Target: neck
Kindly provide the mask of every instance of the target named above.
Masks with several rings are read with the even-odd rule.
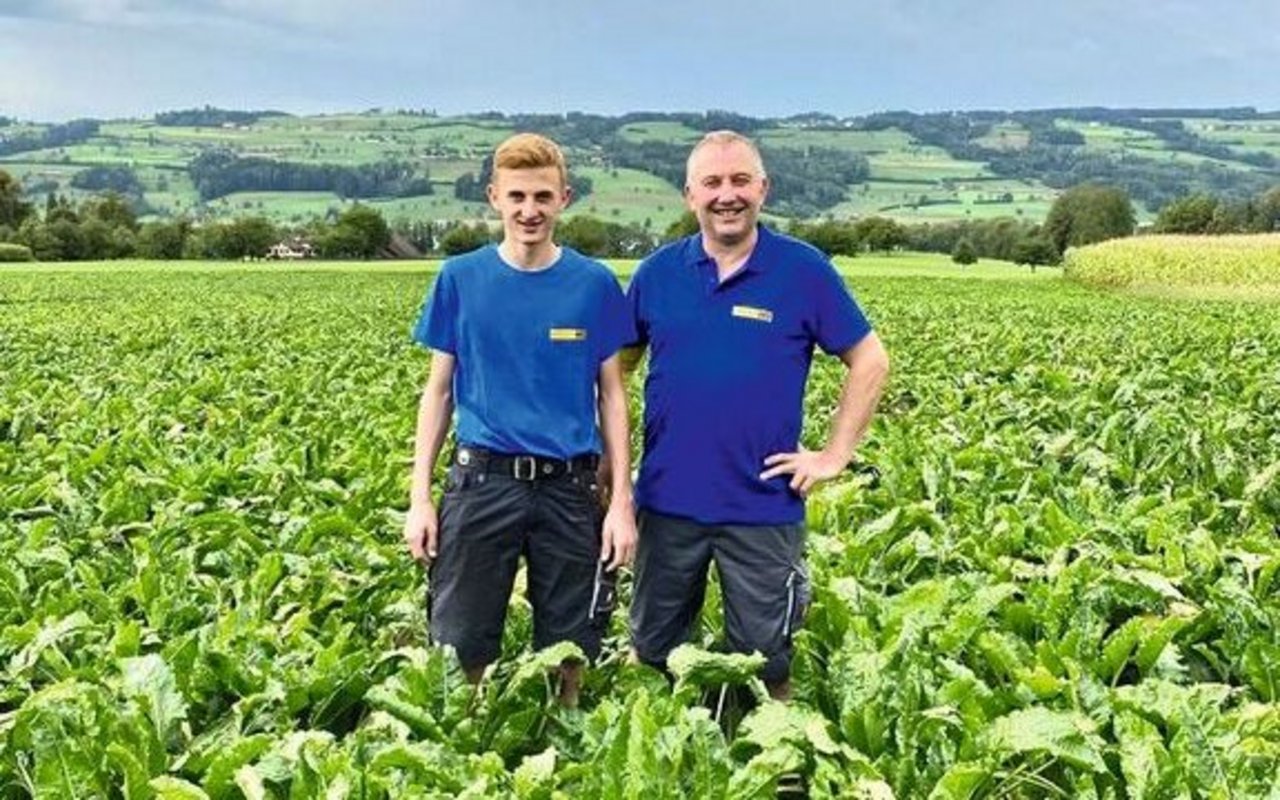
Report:
[[[528,245],[505,238],[499,246],[500,253],[505,260],[514,267],[521,269],[533,270],[546,267],[554,263],[560,254],[560,248],[554,242],[547,240],[534,244]]]
[[[730,243],[718,242],[710,238],[704,233],[702,237],[702,244],[705,252],[716,262],[718,277],[722,280],[737,270],[750,256],[758,240],[758,230],[753,227],[748,236],[738,242]]]

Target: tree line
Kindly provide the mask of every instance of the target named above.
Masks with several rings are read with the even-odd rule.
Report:
[[[18,257],[52,261],[108,258],[231,259],[262,257],[273,243],[295,236],[313,244],[317,255],[334,258],[368,258],[383,255],[392,237],[400,237],[422,253],[443,256],[458,254],[495,240],[499,229],[486,223],[438,222],[404,220],[388,223],[376,209],[356,203],[335,216],[296,226],[278,226],[260,215],[199,224],[184,218],[140,223],[134,199],[112,190],[76,204],[61,195],[49,194],[41,211],[23,198],[23,185],[0,169],[0,241],[23,249],[0,252],[0,259]],[[1122,187],[1085,182],[1059,194],[1042,225],[1010,217],[906,225],[877,215],[853,220],[794,219],[784,229],[835,257],[903,249],[950,254],[961,264],[984,258],[1027,264],[1057,264],[1067,248],[1134,234],[1136,217],[1131,198]],[[1164,205],[1152,229],[1158,232],[1198,234],[1253,233],[1280,230],[1280,184],[1243,201],[1203,194],[1186,195]],[[579,214],[559,223],[558,240],[592,257],[637,259],[666,241],[698,231],[696,219],[688,212],[660,234],[640,225],[627,225]],[[91,183],[113,186],[124,179],[106,171]]]
[[[287,117],[291,115],[281,111],[242,111],[223,109],[206,105],[202,108],[196,108],[157,113],[154,117],[155,123],[160,126],[175,127],[221,127],[225,125],[249,125],[263,118],[274,117]]]
[[[202,200],[209,200],[242,191],[330,191],[344,198],[405,197],[433,194],[433,189],[425,168],[394,160],[350,166],[285,162],[261,157],[245,157],[228,150],[211,150],[202,153],[189,163],[188,172]]]
[[[1236,200],[1200,193],[1188,195],[1173,201],[1161,208],[1154,225],[1154,230],[1163,233],[1194,234],[1222,234],[1265,233],[1280,230],[1280,183],[1255,197]]]
[[[98,134],[99,130],[99,121],[90,119],[80,119],[61,124],[52,125],[39,132],[29,132],[0,138],[0,156],[66,146],[81,143]]]

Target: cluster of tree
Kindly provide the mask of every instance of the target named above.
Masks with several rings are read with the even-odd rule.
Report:
[[[911,225],[906,228],[907,249],[928,252],[951,254],[958,264],[972,263],[980,258],[1002,260],[1022,264],[1056,264],[1060,262],[1060,253],[1040,225],[1012,217],[1002,217],[985,220],[969,220],[946,223],[927,223]]]
[[[827,220],[815,222],[792,222],[787,229],[788,233],[809,243],[830,255],[854,256],[866,252],[889,252],[906,246],[908,242],[906,228],[896,221],[882,217],[873,216],[854,220]]]
[[[557,242],[594,258],[640,258],[652,251],[660,241],[653,233],[638,225],[625,225],[588,215],[578,215],[558,223],[555,237]],[[422,241],[421,235],[405,234],[424,250],[445,256],[459,255],[500,239],[500,229],[481,222],[447,224],[432,231],[433,240],[429,242]]]
[[[1215,197],[1207,194],[1192,194],[1173,201],[1162,207],[1153,228],[1160,233],[1201,234],[1261,233],[1280,230],[1280,183],[1269,190],[1255,197],[1242,200]]]
[[[6,171],[0,170],[0,234],[7,230],[11,231],[19,226],[33,211],[31,204],[23,200],[24,189],[21,183]],[[0,241],[4,240],[4,235],[0,235]]]
[[[803,150],[764,147],[762,153],[770,179],[770,205],[773,211],[783,215],[800,218],[813,216],[844,201],[849,185],[866,181],[870,174],[869,163],[865,157],[831,148],[813,147]]]
[[[227,124],[240,125],[249,125],[262,118],[291,116],[284,112],[271,110],[263,111],[240,111],[217,108],[207,105],[202,108],[196,108],[159,113],[154,116],[155,123],[160,126],[201,127],[220,127]]]
[[[90,119],[80,119],[61,124],[52,125],[39,132],[26,133],[0,139],[0,156],[51,148],[55,148],[80,143],[96,135],[99,130],[99,121]]]
[[[468,172],[454,180],[454,197],[460,200],[475,202],[487,202],[487,188],[492,179],[493,165],[492,154],[483,159],[479,175]],[[594,187],[592,181],[589,177],[574,173],[571,169],[568,179],[574,200],[580,200],[590,195]]]
[[[1123,188],[1092,183],[1087,183],[1073,187],[1059,195],[1050,209],[1043,226],[1043,231],[1059,253],[1064,253],[1068,247],[1082,246],[1102,241],[1131,235],[1137,223],[1131,200]]]
[[[433,189],[424,168],[393,160],[352,166],[292,163],[257,157],[242,157],[225,150],[212,150],[202,153],[189,164],[188,171],[201,199],[207,200],[242,191],[331,191],[344,198],[405,197],[432,194]]]
[[[77,205],[62,196],[49,195],[42,214],[28,213],[16,227],[8,227],[0,219],[0,240],[28,247],[36,260],[67,261],[129,257],[134,254],[139,226],[134,210],[126,199],[119,195],[109,193],[91,198]]]
[[[141,200],[144,189],[133,169],[126,166],[95,166],[75,173],[70,181],[72,187],[88,191],[98,192],[111,191],[119,194],[137,198]]]
[[[1044,224],[1040,225],[1011,217],[943,223],[924,223],[906,226],[885,218],[871,217],[850,221],[830,220],[792,223],[787,231],[832,255],[856,255],[869,251],[889,251],[902,248],[927,252],[948,253],[960,264],[972,263],[979,258],[997,259],[1022,264],[1057,264],[1068,247],[1081,246],[1112,238],[1131,235],[1136,224],[1132,202],[1122,188],[1083,183],[1069,189],[1056,199]]]
[[[378,210],[359,204],[350,205],[332,221],[318,219],[297,230],[283,229],[263,217],[248,217],[197,224],[186,218],[140,223],[129,199],[113,191],[97,195],[78,204],[62,196],[49,194],[41,214],[20,200],[19,186],[8,174],[0,170],[0,242],[23,246],[39,261],[101,260],[123,258],[166,259],[235,259],[264,257],[271,246],[290,236],[299,236],[311,242],[320,256],[335,258],[372,258],[389,245],[393,232]]]

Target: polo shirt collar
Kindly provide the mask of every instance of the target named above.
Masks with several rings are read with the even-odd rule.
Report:
[[[772,246],[777,236],[766,226],[757,222],[757,240],[748,258],[735,274],[758,273],[763,272],[768,260],[767,252]],[[702,246],[702,236],[700,231],[691,235],[685,240],[683,248],[683,260],[686,266],[693,266],[710,263],[714,261]]]

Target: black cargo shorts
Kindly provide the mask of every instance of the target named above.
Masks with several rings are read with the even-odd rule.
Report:
[[[708,525],[644,510],[639,514],[639,535],[630,618],[633,645],[641,661],[661,668],[671,650],[688,640],[704,599],[709,565],[714,560],[720,577],[726,639],[732,650],[740,652],[758,651],[768,658],[762,676],[767,683],[777,684],[789,679],[793,635],[803,621],[810,599],[809,581],[803,558],[804,524],[774,525]]]
[[[527,591],[533,611],[533,646],[540,649],[565,640],[578,644],[592,661],[598,657],[615,600],[615,573],[604,571],[600,560],[602,513],[595,474],[596,457],[586,456],[570,461],[498,454],[459,446],[440,502],[437,553],[428,575],[428,610],[430,637],[434,643],[453,645],[464,668],[488,665],[499,656],[508,603],[521,556],[527,560]]]

